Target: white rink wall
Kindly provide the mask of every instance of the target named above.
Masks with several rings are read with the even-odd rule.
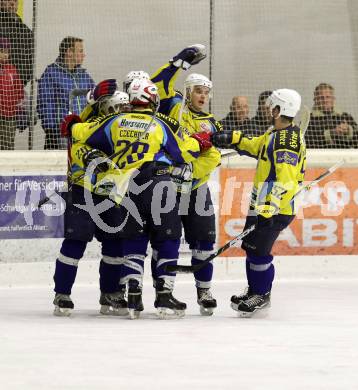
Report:
[[[301,280],[324,280],[329,281],[342,280],[354,280],[358,281],[358,256],[326,255],[328,256],[276,256],[274,261],[276,273],[275,280],[290,280],[294,281]],[[46,257],[46,261],[34,262],[0,263],[0,287],[45,286],[53,286],[53,279],[57,250],[50,259],[50,256]],[[214,281],[227,280],[236,280],[244,284],[246,279],[244,257],[240,258],[219,258],[214,260]],[[86,252],[85,256],[80,262],[76,280],[76,285],[92,285],[97,289],[99,277],[98,271],[99,267],[99,250],[96,259],[90,258],[90,252]],[[145,274],[144,283],[151,286],[150,265],[150,251],[145,264]],[[193,275],[182,274],[177,276],[177,282],[188,281],[193,281]],[[186,254],[180,257],[180,264],[189,264],[189,256]],[[92,254],[96,253],[95,249]]]
[[[0,286],[51,284],[55,260],[59,251],[62,239],[14,239],[0,241]],[[277,256],[275,261],[277,266],[277,277],[290,278],[346,278],[358,278],[358,256],[325,255],[320,256]],[[0,174],[7,175],[27,174],[31,175],[44,173],[49,174],[63,174],[66,170],[66,152],[62,151],[20,151],[18,152],[1,152],[0,157]],[[358,167],[358,159],[355,150],[316,151],[308,151],[308,167],[329,167],[344,156],[346,163],[346,167]],[[94,241],[89,244],[84,257],[81,262],[78,277],[79,283],[98,283],[98,264],[100,256],[100,249],[98,243]],[[243,258],[224,258],[215,260],[215,278],[241,278],[245,275]],[[223,158],[222,166],[234,168],[255,166],[255,160],[239,157]],[[220,169],[214,174],[210,185],[214,188],[218,188]],[[189,257],[184,248],[181,260],[183,262],[188,261]],[[214,191],[214,203],[218,203],[218,192]],[[180,276],[180,278],[187,278],[187,276]]]

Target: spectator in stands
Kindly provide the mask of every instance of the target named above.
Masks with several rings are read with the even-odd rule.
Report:
[[[11,46],[10,41],[6,38],[0,36],[0,150],[13,150],[16,130],[16,118],[19,107],[24,98],[24,86],[15,66],[9,61],[11,50]]]
[[[69,108],[69,101],[70,91],[75,88],[88,89],[92,89],[95,85],[95,83],[87,71],[81,66],[85,57],[83,40],[75,37],[66,37],[61,42],[59,48],[59,55],[55,62],[47,66],[38,83],[37,111],[42,124],[42,127],[46,135],[44,149],[62,149],[66,148],[66,139],[61,138],[59,126],[62,119],[68,114]],[[80,96],[75,98],[74,113],[79,114],[86,104],[86,100],[85,96]]]
[[[317,85],[314,91],[314,105],[312,111],[308,128],[305,135],[306,143],[307,148],[345,148],[358,147],[358,133],[357,124],[351,115],[345,112],[338,111],[335,106],[335,98],[334,89],[329,83],[322,83]]]
[[[232,101],[229,114],[225,118],[221,120],[224,130],[229,131],[239,130],[244,131],[247,129],[249,122],[249,109],[248,98],[245,96],[234,96]]]
[[[10,60],[17,70],[22,80],[25,86],[33,77],[34,40],[33,32],[31,30],[21,19],[17,14],[18,0],[0,0],[0,36],[8,39],[11,44],[11,55]]]
[[[257,109],[256,114],[253,118],[251,118],[249,126],[246,135],[253,136],[258,136],[264,134],[267,130],[272,124],[272,117],[270,113],[270,109],[266,106],[266,102],[267,98],[271,95],[272,91],[267,91],[260,93],[258,100],[258,105]]]

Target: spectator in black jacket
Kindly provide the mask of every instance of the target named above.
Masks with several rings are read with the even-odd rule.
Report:
[[[17,14],[18,0],[0,0],[0,36],[9,39],[11,43],[11,56],[10,61],[17,69],[22,80],[25,86],[32,78],[33,74],[34,39],[33,33],[31,30],[21,19]]]
[[[248,128],[250,119],[249,118],[249,109],[248,98],[245,96],[234,96],[232,101],[229,114],[225,118],[220,121],[222,123],[224,130],[229,131],[239,130],[244,131]]]
[[[267,98],[271,95],[272,91],[265,91],[260,94],[258,100],[258,105],[257,109],[256,114],[250,121],[248,129],[249,130],[245,133],[250,136],[259,136],[265,133],[272,124],[272,117],[270,113],[270,109],[266,106],[266,102]]]
[[[358,147],[358,133],[357,124],[352,116],[348,113],[339,111],[335,107],[335,98],[334,89],[329,83],[321,83],[314,89],[314,104],[310,118],[310,122],[305,135],[306,144],[307,148],[347,148]]]

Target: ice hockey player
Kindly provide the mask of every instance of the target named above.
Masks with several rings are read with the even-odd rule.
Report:
[[[96,126],[86,123],[71,124],[72,137],[93,147],[98,147],[109,156],[117,155],[113,159],[119,169],[124,172],[136,169],[129,183],[127,204],[132,206],[127,208],[126,223],[121,232],[123,256],[125,260],[120,284],[128,283],[128,306],[131,318],[138,318],[141,311],[143,311],[142,292],[144,261],[149,240],[156,245],[158,252],[156,296],[155,303],[159,316],[165,318],[172,310],[176,316],[183,316],[187,305],[175,299],[172,293],[174,286],[175,274],[166,272],[163,265],[177,263],[181,228],[175,189],[170,178],[170,166],[172,161],[178,164],[188,163],[195,160],[200,154],[211,147],[209,133],[198,133],[184,139],[175,134],[179,126],[178,122],[161,114],[155,114],[159,101],[158,88],[148,79],[134,79],[128,88],[129,100],[133,109],[131,113],[122,114],[105,123],[98,122]],[[124,209],[122,201],[120,209]]]
[[[87,104],[81,113],[80,117],[83,121],[87,121],[98,116],[103,115],[103,114],[100,110],[99,102],[95,100],[93,94],[94,90],[89,90],[86,97]],[[128,93],[128,88],[131,82],[135,79],[150,79],[149,74],[144,71],[140,70],[138,71],[130,71],[125,77],[123,81],[123,92]],[[118,82],[114,79],[106,79],[101,82],[102,88],[109,84],[114,85]],[[119,94],[122,91],[118,91]]]
[[[103,191],[101,195],[95,192],[93,186],[86,186],[84,180],[80,179],[89,163],[104,155],[97,149],[93,149],[78,143],[73,143],[71,150],[71,179],[69,184],[70,188],[66,197],[66,208],[64,217],[65,223],[65,237],[56,264],[54,277],[55,285],[54,314],[61,316],[70,315],[74,305],[70,296],[77,272],[79,260],[83,257],[87,244],[95,236],[102,246],[102,258],[100,264],[100,286],[101,292],[100,301],[102,314],[108,314],[123,315],[128,314],[127,303],[124,298],[124,293],[118,286],[122,259],[119,255],[118,238],[117,233],[108,233],[99,228],[86,209],[79,208],[75,204],[83,204],[87,196],[91,196],[95,206],[104,200]],[[105,80],[96,86],[92,92],[100,114],[104,118],[102,122],[108,121],[113,115],[121,112],[128,103],[128,95],[116,90],[116,80]],[[121,214],[118,208],[114,207],[101,214],[101,218],[109,225],[114,228],[120,224]],[[63,136],[69,136],[70,123],[80,120],[77,115],[68,115],[60,126]],[[95,181],[97,176],[108,169],[107,162],[103,162],[96,167],[91,178]]]
[[[184,96],[175,90],[175,84],[181,69],[187,70],[193,65],[197,64],[206,57],[204,45],[196,44],[184,49],[152,75],[151,79],[159,88],[160,100],[160,111],[179,121],[183,132],[191,135],[203,131],[214,133],[222,130],[221,124],[215,120],[212,114],[203,111],[212,94],[212,82],[204,75],[193,73],[188,75],[184,83]],[[210,191],[207,182],[212,171],[219,165],[221,157],[219,151],[215,148],[211,148],[190,165],[177,166],[175,181],[180,180],[180,173],[182,172],[183,182],[187,181],[185,177],[191,170],[192,176],[191,190],[186,194],[185,188],[180,195],[180,199],[182,222],[185,234],[185,238],[189,245],[192,252],[191,264],[197,264],[204,260],[212,253],[216,237],[215,218]],[[197,300],[202,315],[212,315],[217,304],[210,291],[213,272],[213,263],[209,264],[194,274],[197,290]],[[156,262],[154,249],[152,262]]]
[[[254,224],[256,228],[243,239],[242,247],[246,252],[246,271],[248,287],[243,294],[231,297],[231,307],[238,312],[240,317],[251,317],[254,313],[270,306],[271,291],[274,278],[274,268],[271,250],[281,231],[285,229],[292,221],[295,215],[295,203],[293,197],[304,179],[306,152],[303,134],[298,127],[294,125],[293,120],[300,108],[301,102],[301,97],[295,90],[287,89],[279,89],[272,92],[267,101],[273,120],[273,125],[265,134],[258,137],[246,137],[241,131],[215,133],[212,137],[213,144],[221,148],[232,148],[237,150],[239,154],[250,156],[258,160],[249,212],[246,220],[245,229]]]

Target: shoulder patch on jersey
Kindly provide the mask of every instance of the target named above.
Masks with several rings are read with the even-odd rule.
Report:
[[[275,145],[274,149],[277,150],[290,150],[296,152],[300,151],[300,146],[301,146],[299,130],[295,128],[292,128],[288,129],[283,129],[276,132],[275,137]]]

